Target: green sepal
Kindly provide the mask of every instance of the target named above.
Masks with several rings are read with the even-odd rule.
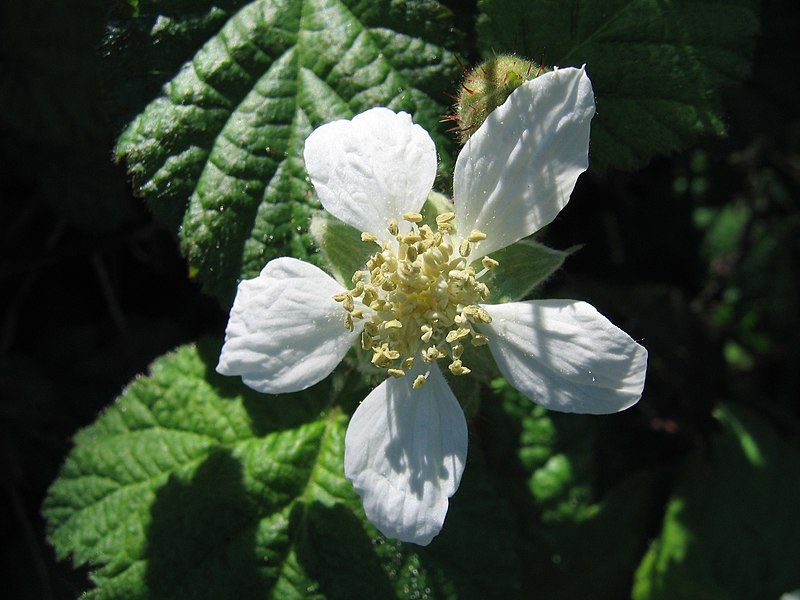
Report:
[[[491,258],[498,261],[499,265],[488,272],[480,279],[489,287],[490,293],[487,303],[497,304],[519,300],[523,298],[560,268],[566,258],[577,250],[579,245],[563,251],[550,248],[530,240],[522,240],[490,254]],[[478,273],[482,268],[481,263],[477,261],[472,266]]]
[[[334,278],[347,287],[352,287],[352,277],[355,271],[364,269],[366,262],[378,248],[374,242],[365,242],[361,240],[361,232],[325,211],[316,211],[312,217],[309,230],[311,235],[320,251],[321,256],[327,269]]]

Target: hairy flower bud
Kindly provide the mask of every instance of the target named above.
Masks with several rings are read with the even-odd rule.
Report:
[[[510,94],[524,82],[532,79],[549,70],[542,65],[537,65],[533,62],[513,55],[503,54],[488,59],[466,74],[461,86],[457,104],[455,108],[458,125],[455,129],[462,143],[466,143],[473,132],[477,130],[487,117],[494,109],[503,104]]]

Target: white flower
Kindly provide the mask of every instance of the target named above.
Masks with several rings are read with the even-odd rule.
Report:
[[[648,352],[588,304],[571,300],[536,300],[493,305],[483,303],[489,291],[479,278],[497,264],[487,255],[529,235],[550,222],[568,201],[578,176],[587,168],[590,122],[595,110],[592,86],[583,69],[565,68],[544,74],[516,89],[470,138],[457,159],[454,177],[454,212],[438,217],[436,231],[420,223],[419,213],[431,189],[436,171],[436,151],[430,136],[406,114],[379,107],[316,129],[307,140],[304,154],[306,166],[324,209],[363,232],[362,238],[377,245],[375,253],[362,271],[355,272],[350,290],[316,267],[290,257],[270,261],[258,277],[239,284],[217,370],[224,375],[239,375],[251,388],[271,394],[302,390],[326,378],[357,340],[373,352],[372,362],[392,375],[365,398],[353,415],[345,439],[345,473],[361,496],[368,519],[386,536],[425,545],[439,532],[465,466],[468,434],[465,417],[436,362],[444,357],[455,376],[470,372],[460,359],[464,344],[488,345],[503,376],[528,398],[553,410],[586,413],[609,413],[625,409],[641,398]]]

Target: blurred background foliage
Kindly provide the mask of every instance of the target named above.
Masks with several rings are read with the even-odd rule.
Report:
[[[721,95],[724,137],[702,136],[681,152],[655,159],[639,171],[600,170],[583,175],[568,206],[540,239],[556,249],[585,244],[547,284],[542,296],[586,299],[648,347],[651,361],[645,395],[637,406],[616,416],[590,417],[550,413],[525,401],[500,380],[493,382],[471,422],[470,463],[441,540],[469,556],[484,552],[480,542],[458,533],[470,527],[471,493],[489,496],[508,537],[499,543],[520,579],[504,582],[523,597],[568,598],[773,598],[800,588],[798,415],[800,336],[800,81],[796,74],[800,7],[792,0],[763,0],[750,76]],[[174,51],[132,58],[119,47],[134,43],[137,29],[114,28],[137,4],[112,4],[98,0],[69,5],[38,0],[7,0],[0,8],[0,303],[0,428],[2,576],[7,598],[73,598],[89,587],[88,570],[57,559],[46,539],[41,506],[79,428],[89,425],[123,388],[157,357],[179,345],[222,332],[227,313],[190,278],[174,232],[162,229],[129,189],[127,176],[112,163],[113,144],[125,124],[156,94],[160,83],[190,56],[199,39],[218,28],[228,2],[197,16],[197,24],[173,33]],[[469,580],[474,595],[488,597],[504,587],[481,587],[494,573],[472,569],[471,578],[444,565],[429,575],[433,592],[423,586],[417,595],[471,596],[452,582]],[[462,58],[470,64],[481,56],[476,35],[477,3],[449,2]],[[326,516],[340,524],[319,543],[340,544],[359,526],[350,513]],[[396,559],[419,571],[430,557]],[[515,49],[537,55],[542,49],[523,39]],[[392,590],[399,597],[413,594],[390,575]],[[205,473],[198,471],[191,484],[199,487]]]

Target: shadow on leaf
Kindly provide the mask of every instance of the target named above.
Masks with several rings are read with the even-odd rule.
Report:
[[[319,502],[308,504],[297,503],[290,517],[290,529],[293,533],[298,562],[316,585],[315,591],[330,599],[368,598],[386,598],[395,597],[395,593],[376,553],[375,546],[367,535],[361,522],[348,509],[341,505],[327,506]]]
[[[259,570],[259,561],[255,553],[255,539],[258,522],[257,507],[244,490],[240,463],[227,451],[219,450],[210,455],[189,481],[173,476],[158,492],[152,510],[152,518],[147,534],[147,564],[146,581],[149,597],[154,600],[184,598],[242,598],[253,597],[268,587],[265,574]]]

